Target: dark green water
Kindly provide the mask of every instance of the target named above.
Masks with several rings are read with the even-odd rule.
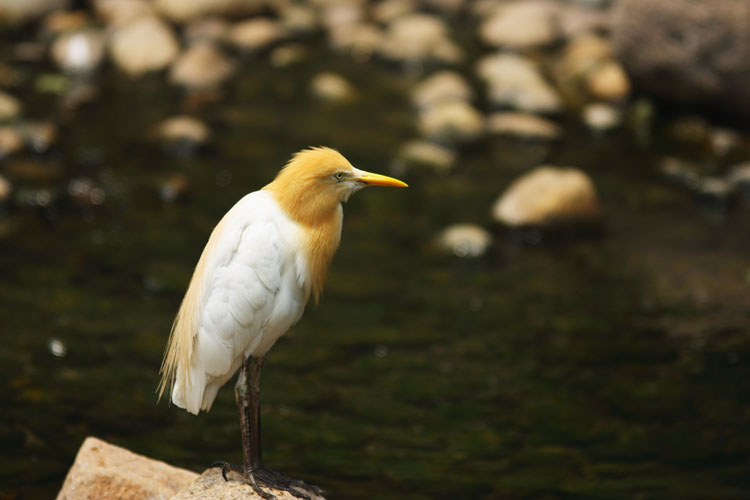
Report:
[[[263,376],[264,457],[273,467],[327,489],[329,498],[364,499],[509,498],[748,498],[750,485],[750,212],[746,204],[723,212],[703,210],[688,193],[659,179],[653,164],[662,153],[675,154],[676,145],[656,138],[653,146],[638,147],[627,133],[594,141],[571,124],[566,140],[552,148],[487,141],[464,150],[453,174],[407,174],[408,190],[368,190],[355,196],[345,208],[344,236],[322,300],[269,354]],[[104,78],[98,102],[60,116],[58,98],[27,89],[30,113],[39,117],[62,116],[58,146],[47,155],[28,157],[59,172],[46,180],[17,181],[17,189],[49,188],[61,195],[45,208],[25,208],[15,204],[0,215],[0,415],[0,499],[52,498],[83,439],[91,434],[143,454],[198,471],[217,459],[240,461],[240,444],[232,390],[223,389],[211,413],[195,417],[155,400],[157,374],[168,331],[194,265],[213,225],[238,198],[268,182],[291,153],[309,144],[336,146],[361,168],[385,173],[403,139],[414,136],[405,80],[390,71],[334,59],[314,60],[292,70],[274,70],[257,61],[230,84],[223,99],[202,106],[195,114],[210,123],[216,139],[209,150],[189,157],[174,156],[146,139],[147,128],[183,108],[184,95],[164,87],[160,76],[133,83],[114,75]],[[470,261],[438,255],[431,247],[432,238],[450,222],[474,222],[490,227],[489,206],[512,178],[541,161],[580,166],[594,178],[606,209],[603,235],[523,244],[516,235],[496,231],[496,244],[486,257]],[[342,106],[309,99],[306,81],[319,69],[338,70],[358,86],[360,98]],[[63,193],[70,180],[85,177],[106,191],[106,200],[98,206],[77,204]],[[189,177],[190,196],[167,205],[159,199],[158,186],[176,172]],[[64,358],[52,355],[49,343],[56,338],[68,348]]]

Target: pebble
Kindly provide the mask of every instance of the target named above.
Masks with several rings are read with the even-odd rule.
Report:
[[[374,21],[384,24],[387,24],[396,19],[412,13],[417,10],[417,6],[415,0],[383,0],[383,1],[376,3],[371,7],[370,15]]]
[[[692,190],[696,190],[700,184],[701,178],[700,172],[697,166],[693,164],[674,157],[668,157],[663,159],[659,162],[658,169],[663,176],[669,180],[686,188]]]
[[[459,72],[445,70],[438,72],[419,83],[412,92],[412,101],[417,108],[422,110],[451,101],[471,101],[475,94],[467,81]]]
[[[204,41],[219,43],[223,43],[228,41],[228,34],[231,28],[230,23],[223,19],[216,17],[209,17],[205,18],[197,19],[186,26],[183,33],[184,37],[189,43],[193,42]]]
[[[615,107],[610,104],[597,102],[586,105],[582,111],[582,115],[583,121],[589,129],[598,132],[603,132],[614,129],[620,126],[622,122],[622,113]]]
[[[105,52],[105,38],[102,32],[92,29],[88,29],[64,33],[56,38],[51,47],[51,55],[54,62],[63,70],[70,73],[88,73],[97,69],[103,61]]]
[[[395,175],[401,175],[415,168],[425,168],[437,173],[447,173],[455,165],[456,155],[452,150],[426,140],[413,140],[404,144],[400,149],[394,162],[392,170]]]
[[[210,130],[202,121],[186,115],[179,115],[167,119],[160,123],[156,128],[157,136],[161,139],[169,143],[181,143],[193,147],[202,145],[208,142],[210,138]]]
[[[23,137],[14,129],[7,126],[0,126],[0,159],[4,158],[17,152],[23,147]]]
[[[6,178],[0,175],[0,203],[4,203],[8,201],[12,193],[12,185],[10,181]]]
[[[0,90],[0,121],[4,121],[16,118],[21,113],[21,103],[17,98]]]
[[[353,86],[343,77],[337,74],[328,72],[316,74],[311,81],[310,86],[311,93],[316,97],[323,100],[331,102],[342,102],[352,99],[355,94]]]
[[[241,50],[253,52],[258,52],[269,48],[281,40],[286,36],[286,32],[279,22],[266,18],[253,18],[236,23],[231,29],[229,36],[229,41]]]
[[[314,33],[318,28],[318,19],[315,12],[311,7],[301,4],[288,4],[282,10],[280,16],[280,22],[283,28],[288,32],[297,36],[308,35]]]
[[[628,77],[623,67],[616,60],[608,60],[594,67],[586,76],[586,83],[588,90],[594,98],[605,100],[621,100],[626,98],[630,94],[631,85]]]
[[[125,25],[141,17],[151,17],[156,16],[151,0],[93,0],[94,9],[97,14],[109,28],[117,28]]]
[[[501,112],[490,115],[487,121],[487,129],[490,134],[503,135],[511,136],[523,139],[530,139],[553,140],[562,137],[562,129],[555,123],[551,121],[531,114],[514,112]]]
[[[461,101],[450,101],[423,111],[419,116],[419,128],[423,135],[430,140],[441,144],[454,145],[475,141],[483,135],[485,130],[484,117],[471,104]]]
[[[278,68],[285,67],[298,63],[305,59],[307,53],[306,46],[299,44],[286,44],[275,48],[270,52],[269,59],[271,65]]]
[[[544,80],[536,66],[529,60],[521,56],[507,53],[498,53],[482,57],[477,64],[477,72],[480,78],[486,83],[489,101],[495,106],[512,108],[533,113],[560,113],[563,109],[563,103],[556,90]]]
[[[332,48],[337,51],[348,53],[358,62],[365,62],[369,60],[378,49],[382,43],[384,35],[382,30],[376,25],[371,23],[361,23],[341,26],[329,32],[329,40]]]
[[[444,229],[437,238],[438,246],[445,251],[457,257],[464,258],[475,258],[480,257],[485,254],[492,242],[492,238],[489,232],[477,225],[473,224],[455,224]]]
[[[584,172],[575,168],[563,168],[552,166],[540,166],[513,181],[492,207],[492,215],[496,221],[511,226],[542,225],[569,220],[597,220],[600,216],[600,209],[597,195],[592,181]]]
[[[110,53],[115,64],[132,77],[137,77],[147,72],[161,70],[171,64],[178,55],[179,47],[176,37],[168,25],[156,17],[149,16],[139,18],[119,28],[113,33],[110,43]]]
[[[171,83],[183,86],[192,89],[210,89],[218,86],[233,74],[234,67],[232,61],[212,42],[204,40],[194,43],[178,57],[171,68],[169,78]]]
[[[750,161],[738,164],[730,168],[726,178],[733,188],[743,193],[748,196],[750,196]]]
[[[84,11],[69,11],[59,10],[51,13],[44,19],[42,29],[46,34],[55,35],[70,31],[76,31],[84,28],[90,21],[88,14]]]
[[[559,38],[558,21],[558,4],[547,0],[524,0],[499,4],[492,12],[489,18],[480,25],[479,32],[480,39],[490,47],[520,50],[546,46],[553,44]]]
[[[40,17],[50,11],[63,8],[67,2],[63,0],[15,0],[11,1],[0,1],[0,18],[3,24],[18,25]]]
[[[463,60],[463,53],[450,37],[447,26],[441,18],[428,14],[415,13],[398,17],[388,24],[379,52],[381,56],[390,60],[413,65],[431,63],[455,64]]]

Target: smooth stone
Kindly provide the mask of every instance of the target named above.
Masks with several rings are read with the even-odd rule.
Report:
[[[383,32],[379,27],[374,24],[368,23],[359,23],[340,26],[334,29],[329,32],[329,39],[331,47],[336,51],[348,53],[353,56],[356,61],[363,62],[369,60],[381,44],[384,36]]]
[[[211,15],[234,17],[259,11],[264,7],[265,3],[258,0],[154,0],[154,6],[160,13],[172,21],[179,22],[185,22],[197,19]]]
[[[474,96],[473,90],[468,82],[459,72],[444,70],[436,73],[422,81],[418,84],[412,92],[412,101],[417,108],[422,109],[426,109],[450,101],[471,101]]]
[[[201,41],[194,43],[178,57],[171,68],[169,78],[171,83],[184,86],[193,89],[202,89],[213,88],[220,85],[232,75],[234,68],[232,61],[212,42],[206,41]]]
[[[387,27],[384,38],[379,51],[380,55],[387,59],[404,63],[436,63],[455,64],[463,60],[463,54],[460,48],[450,39],[448,28],[444,21],[438,17],[432,15],[416,13],[394,19]]]
[[[183,35],[186,40],[190,43],[207,41],[217,43],[223,43],[228,42],[229,34],[232,25],[226,20],[216,17],[207,17],[194,20],[185,27]]]
[[[750,160],[733,166],[730,168],[726,177],[730,184],[738,191],[745,193],[746,195],[750,195]]]
[[[21,113],[21,103],[17,98],[0,90],[0,121],[10,120],[15,118]]]
[[[413,140],[406,143],[400,148],[394,163],[394,174],[401,175],[414,168],[425,168],[438,173],[446,173],[455,165],[456,155],[452,150],[426,140]]]
[[[23,147],[24,142],[22,136],[13,128],[6,126],[0,126],[0,159],[8,156],[20,151]]]
[[[91,22],[88,15],[85,11],[68,11],[61,10],[52,12],[44,19],[42,29],[46,33],[52,35],[57,35],[65,32],[81,30]]]
[[[316,97],[323,100],[331,102],[342,102],[352,99],[355,94],[354,88],[348,80],[338,74],[327,72],[316,74],[311,81],[310,86],[311,93]]]
[[[65,0],[14,0],[10,1],[0,1],[0,24],[18,25],[41,17],[52,10],[59,9],[63,9],[68,2]]]
[[[200,145],[207,143],[211,135],[209,128],[201,121],[189,116],[183,115],[179,115],[166,119],[156,126],[156,130],[157,136],[161,139],[168,142],[185,142]]]
[[[463,101],[449,101],[437,106],[432,107],[420,113],[419,120],[419,128],[423,135],[429,139],[436,142],[449,145],[466,143],[474,141],[481,137],[485,131],[484,116],[470,104]]]
[[[496,221],[511,226],[544,225],[557,222],[587,220],[597,220],[600,216],[600,209],[597,195],[592,180],[582,171],[575,168],[563,168],[551,166],[540,166],[513,181],[492,207],[492,215]]]
[[[505,53],[498,53],[482,57],[477,64],[477,72],[480,78],[486,83],[488,98],[493,105],[501,107],[508,107],[532,113],[557,113],[562,111],[563,107],[562,101],[556,90],[544,80],[536,66],[529,60],[517,55]]]
[[[495,48],[507,48],[520,50],[551,45],[560,37],[557,22],[559,7],[557,3],[546,0],[524,0],[499,4],[493,11],[489,18],[479,26],[479,36],[484,43]]]
[[[490,134],[501,135],[506,135],[524,139],[532,139],[553,140],[562,137],[562,129],[555,123],[551,121],[531,114],[512,112],[502,112],[490,115],[487,120],[487,129]]]
[[[438,246],[444,251],[460,258],[473,258],[480,257],[485,254],[492,242],[492,238],[489,232],[477,225],[473,224],[455,224],[446,228],[438,235],[437,240]]]
[[[606,103],[593,103],[585,106],[582,111],[582,118],[587,127],[593,131],[602,132],[614,129],[620,126],[622,122],[622,113],[615,107]]]
[[[0,176],[0,203],[5,203],[10,199],[13,189],[12,183],[8,179],[1,175]]]
[[[361,24],[365,22],[365,14],[363,5],[357,2],[332,2],[325,4],[321,10],[321,22],[326,29],[331,31],[344,26],[356,24]]]
[[[216,467],[207,470],[173,497],[170,500],[262,500],[248,483],[243,481],[241,476],[233,471],[227,471],[228,481],[224,479],[220,468]],[[299,500],[289,492],[265,487],[263,488],[278,500]],[[305,489],[298,488],[313,500],[325,500],[323,497]]]
[[[229,37],[231,43],[241,50],[256,52],[264,50],[269,48],[281,40],[286,36],[286,32],[280,23],[271,19],[259,17],[241,21],[232,26]]]
[[[701,175],[697,166],[693,164],[674,157],[667,157],[660,161],[658,167],[659,172],[667,179],[684,187],[691,190],[697,190],[701,181]]]
[[[171,64],[178,55],[179,45],[171,27],[158,18],[149,16],[139,18],[115,30],[110,41],[110,53],[116,65],[132,77],[137,77],[148,72],[161,70]]]
[[[569,84],[573,82],[582,81],[590,71],[605,61],[611,60],[613,52],[610,42],[602,36],[591,33],[584,33],[572,39],[564,48],[561,56],[555,66],[555,75],[562,84]]]
[[[387,24],[398,18],[414,12],[418,9],[415,0],[383,0],[372,5],[370,11],[370,15],[374,21],[384,24]]]
[[[104,58],[106,42],[104,34],[98,30],[88,29],[65,33],[56,38],[51,47],[52,58],[59,68],[71,73],[87,73],[96,70],[101,64]]]
[[[620,100],[624,99],[629,95],[631,87],[629,79],[623,67],[616,61],[609,60],[596,66],[586,77],[586,81],[587,87],[592,96],[599,99],[606,100]]]
[[[307,35],[315,32],[319,27],[319,21],[314,9],[308,6],[301,4],[290,4],[283,7],[280,14],[280,23],[285,30],[294,35]]]
[[[93,0],[94,9],[99,18],[107,25],[111,28],[121,27],[142,17],[152,17],[156,15],[152,4],[149,0]]]

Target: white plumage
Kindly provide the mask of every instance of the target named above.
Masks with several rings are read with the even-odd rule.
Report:
[[[194,414],[210,409],[218,391],[237,370],[244,358],[250,354],[263,356],[282,335],[301,317],[310,293],[307,266],[303,249],[304,229],[286,215],[268,191],[262,190],[246,195],[227,213],[212,234],[207,247],[213,250],[200,258],[206,260],[200,286],[203,291],[197,305],[194,345],[188,370],[177,371],[172,398],[174,404]],[[212,240],[217,240],[217,246],[211,246]]]

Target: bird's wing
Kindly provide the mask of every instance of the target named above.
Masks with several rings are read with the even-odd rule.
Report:
[[[207,405],[202,402],[206,385],[217,380],[220,387],[237,368],[244,352],[251,352],[263,339],[267,324],[272,317],[282,283],[282,275],[289,272],[294,263],[285,247],[276,206],[265,193],[259,192],[247,196],[228,212],[213,231],[198,263],[175,321],[162,368],[160,394],[175,380],[172,398],[174,403],[194,413]]]

